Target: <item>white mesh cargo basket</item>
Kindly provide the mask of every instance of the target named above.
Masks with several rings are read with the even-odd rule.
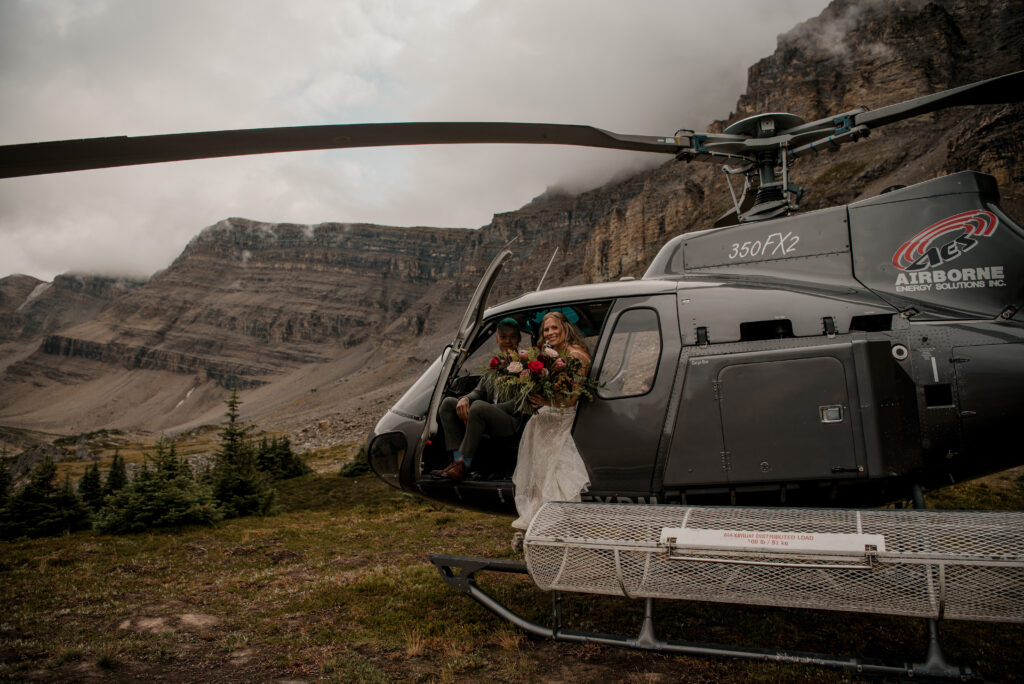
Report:
[[[537,513],[525,537],[525,558],[531,578],[541,589],[653,598],[666,598],[972,620],[1024,622],[1024,512],[744,508],[590,503],[548,503]]]

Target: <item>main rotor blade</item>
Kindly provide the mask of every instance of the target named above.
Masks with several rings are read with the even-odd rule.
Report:
[[[969,105],[1010,103],[1024,101],[1024,70],[974,83],[854,115],[852,125],[865,125],[875,127],[949,107]]]
[[[666,137],[622,135],[589,126],[535,123],[467,122],[416,122],[310,126],[235,130],[132,137],[122,136],[0,146],[0,178],[194,159],[308,150],[403,145],[479,143],[558,144],[675,154],[691,145],[689,136]]]

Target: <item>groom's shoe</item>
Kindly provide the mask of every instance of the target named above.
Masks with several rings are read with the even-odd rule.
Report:
[[[457,482],[463,481],[468,476],[468,470],[465,464],[462,461],[453,463],[453,465],[444,471],[444,476]]]
[[[430,471],[430,474],[439,477],[447,477],[448,473],[457,465],[455,461],[451,461],[444,469],[434,470]]]

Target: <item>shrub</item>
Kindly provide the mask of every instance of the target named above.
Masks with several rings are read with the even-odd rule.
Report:
[[[370,471],[367,455],[365,450],[365,446],[362,446],[359,452],[353,459],[342,466],[339,474],[343,477],[354,477],[362,475]]]

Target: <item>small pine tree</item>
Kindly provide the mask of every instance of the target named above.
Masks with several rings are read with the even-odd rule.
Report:
[[[51,519],[42,521],[42,526],[56,533],[81,530],[91,527],[92,521],[92,512],[77,494],[71,482],[69,474],[65,474],[64,481],[54,497],[54,514]]]
[[[10,469],[11,459],[6,456],[6,449],[3,457],[0,457],[0,509],[4,506],[9,498],[13,480]]]
[[[259,454],[249,438],[249,427],[239,421],[237,390],[233,389],[230,397],[226,402],[228,409],[226,413],[227,420],[221,431],[221,445],[216,455],[212,475],[213,492],[216,499],[220,504],[226,517],[238,517],[255,514],[265,515],[271,512],[276,495],[268,475],[259,469]]]
[[[98,461],[94,460],[79,480],[77,490],[82,502],[94,512],[98,511],[103,505],[103,497],[104,499],[103,486]]]
[[[274,459],[276,466],[277,474],[278,479],[288,479],[301,476],[312,472],[312,470],[299,455],[295,454],[292,449],[288,436],[282,436],[279,440],[275,440],[274,449]]]
[[[116,450],[104,483],[103,490],[104,497],[114,494],[126,485],[128,481],[126,469],[124,461],[117,450]]]
[[[229,459],[233,459],[250,450],[250,430],[248,425],[240,421],[239,407],[241,402],[238,398],[237,389],[232,389],[231,395],[226,402],[227,410],[225,414],[226,420],[220,432],[221,442],[220,453]]]
[[[257,461],[259,469],[275,480],[284,480],[304,475],[312,471],[300,457],[292,451],[289,438],[285,435],[280,438],[275,436],[269,440],[264,436],[260,442],[257,452]]]
[[[97,516],[96,530],[105,533],[121,534],[140,532],[148,529],[200,524],[212,524],[223,517],[209,485],[196,481],[187,462],[177,456],[174,445],[162,440],[157,442],[155,455],[148,456],[145,465],[137,471],[132,480],[108,499],[106,505]]]
[[[85,529],[91,524],[88,510],[77,496],[67,475],[60,489],[55,484],[57,467],[51,457],[46,457],[30,474],[27,484],[11,494],[0,512],[0,537],[7,539],[47,536]]]
[[[260,441],[257,451],[257,463],[260,470],[268,474],[274,479],[278,479],[278,475],[276,471],[276,458],[275,454],[277,446],[277,438],[275,437],[269,441],[265,435]]]

